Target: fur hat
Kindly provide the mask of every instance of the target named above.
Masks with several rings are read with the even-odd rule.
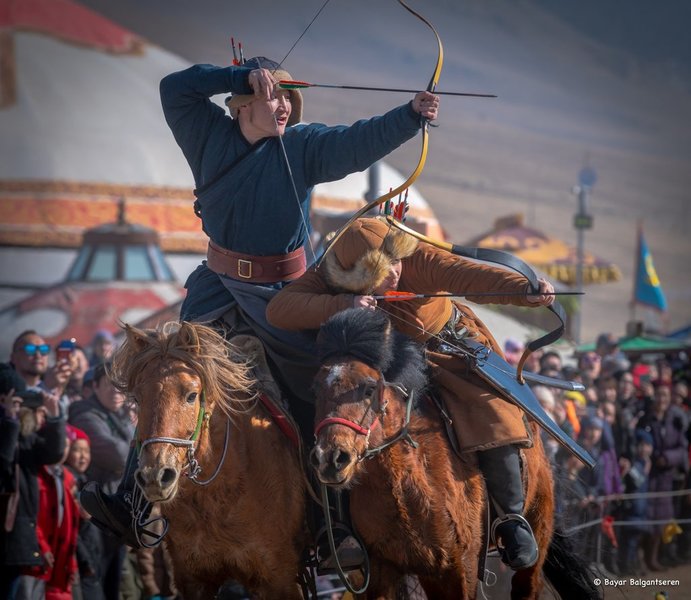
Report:
[[[272,75],[276,81],[285,80],[292,80],[291,75],[286,71],[279,68],[279,64],[264,57],[255,57],[247,60],[242,66],[252,69],[264,68],[272,72]],[[300,122],[302,118],[302,110],[303,102],[301,92],[297,89],[291,89],[289,92],[292,110],[289,118],[287,122],[288,127],[294,125]],[[252,94],[236,94],[226,98],[225,102],[229,110],[232,117],[236,120],[238,113],[238,108],[253,101],[256,97]]]
[[[338,240],[332,249],[326,256],[322,265],[324,276],[329,286],[336,289],[358,294],[371,293],[386,277],[392,261],[405,258],[413,254],[418,244],[417,239],[390,225],[380,218],[361,218],[355,222]]]

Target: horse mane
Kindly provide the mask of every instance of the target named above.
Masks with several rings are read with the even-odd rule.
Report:
[[[428,384],[427,367],[422,346],[393,328],[388,316],[382,311],[360,308],[355,308],[342,311],[332,316],[322,325],[317,338],[317,350],[320,363],[324,363],[327,359],[353,357],[382,372],[387,381],[399,384],[412,391],[421,392]]]
[[[254,383],[247,358],[241,357],[229,342],[215,330],[202,324],[185,322],[167,322],[154,329],[141,329],[128,325],[123,326],[126,336],[125,341],[114,353],[109,374],[114,386],[125,394],[131,394],[148,365],[154,360],[180,361],[193,370],[200,377],[207,399],[211,402],[216,402],[226,414],[238,414],[244,407],[239,406],[255,400],[255,394],[252,389]]]

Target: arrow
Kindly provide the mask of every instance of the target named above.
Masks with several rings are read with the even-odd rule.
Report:
[[[416,93],[421,90],[391,88],[386,88],[359,86],[341,85],[318,84],[294,80],[281,80],[277,82],[281,89],[299,89],[312,87],[357,90],[410,93]],[[473,97],[488,98],[498,98],[493,94],[470,93],[454,92],[446,92],[434,91],[434,94],[441,95]]]
[[[457,294],[439,293],[441,294],[418,294],[410,292],[394,291],[389,291],[382,295],[371,296],[376,300],[383,300],[391,302],[425,298],[448,298],[473,297],[512,296],[524,296],[533,295],[523,292],[481,292],[477,293],[469,292]],[[557,296],[568,295],[572,296],[579,295],[584,295],[584,292],[552,292],[554,293],[534,294],[535,295],[544,295]]]

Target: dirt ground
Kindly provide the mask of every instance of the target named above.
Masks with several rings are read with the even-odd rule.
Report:
[[[601,581],[600,586],[605,600],[657,600],[656,596],[657,592],[666,591],[668,600],[679,600],[691,598],[691,564],[672,568],[660,573],[653,573],[637,578],[629,578],[598,575]],[[488,569],[497,574],[497,582],[494,586],[481,585],[478,589],[477,600],[503,600],[510,597],[510,584],[511,572],[501,565],[498,559],[489,559]],[[558,598],[547,584],[541,596],[542,600],[554,600]]]

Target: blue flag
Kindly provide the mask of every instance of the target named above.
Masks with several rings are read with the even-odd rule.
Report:
[[[652,256],[643,235],[642,228],[639,228],[638,254],[634,292],[634,302],[649,306],[663,312],[667,310],[667,302],[654,266]]]

